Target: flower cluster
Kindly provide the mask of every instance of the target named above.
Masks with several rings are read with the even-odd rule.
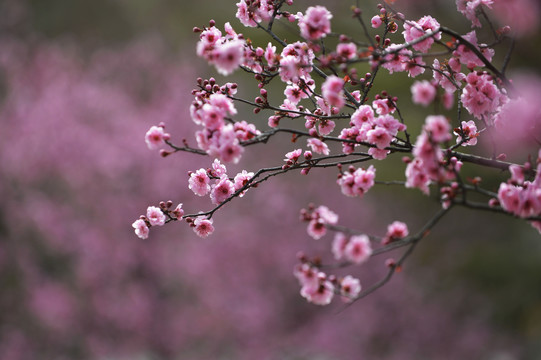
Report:
[[[370,165],[367,169],[360,168],[356,169],[352,166],[349,167],[347,171],[339,174],[337,182],[340,187],[343,194],[350,197],[354,197],[357,196],[362,197],[368,190],[374,186],[375,180],[375,174],[376,170],[374,166]]]
[[[522,218],[541,217],[541,161],[538,160],[538,164],[533,181],[526,180],[526,174],[531,171],[531,166],[528,162],[524,166],[512,165],[508,168],[512,177],[505,183],[501,183],[498,192],[498,199],[499,203],[504,210],[517,216]],[[532,225],[541,231],[541,221],[531,221]]]
[[[406,187],[415,187],[421,189],[425,194],[429,193],[429,185],[432,181],[439,183],[454,178],[461,167],[462,163],[454,158],[448,161],[445,161],[443,152],[439,145],[451,139],[451,128],[447,119],[443,116],[427,116],[422,132],[418,137],[413,151],[414,159],[407,159],[408,164],[406,170]]]
[[[395,110],[394,104],[396,100],[388,97],[382,97],[378,95],[373,102],[371,107],[368,105],[362,105],[352,114],[350,123],[351,127],[343,129],[338,138],[352,140],[358,143],[367,143],[372,145],[367,152],[376,159],[381,160],[385,158],[390,151],[385,148],[389,147],[397,135],[399,131],[406,131],[406,126],[391,115]],[[343,142],[343,153],[351,153],[358,144],[350,142]],[[377,117],[372,107],[376,109]]]
[[[163,226],[168,220],[181,220],[184,214],[183,204],[178,204],[176,208],[172,209],[173,202],[171,201],[166,202],[160,202],[159,207],[153,206],[149,206],[147,209],[146,215],[141,215],[132,225],[137,236],[142,239],[147,239],[149,235],[150,226]]]
[[[212,77],[210,80],[198,80],[200,88],[192,91],[195,98],[190,108],[191,117],[195,123],[204,127],[203,129],[196,132],[196,137],[199,148],[207,152],[208,154],[225,162],[238,162],[243,152],[242,141],[246,141],[260,134],[253,124],[250,124],[245,121],[231,123],[227,123],[228,116],[235,115],[237,111],[230,97],[236,93],[237,89],[237,85],[232,82],[220,87]]]
[[[244,170],[231,179],[228,176],[226,166],[221,163],[218,159],[215,159],[212,165],[212,168],[207,170],[202,168],[189,174],[188,186],[197,196],[204,196],[210,193],[210,197],[213,204],[217,205],[223,202],[233,195],[237,191],[245,187],[253,177],[254,173]],[[242,197],[247,189],[245,189],[238,195]],[[214,180],[213,184],[210,183]]]

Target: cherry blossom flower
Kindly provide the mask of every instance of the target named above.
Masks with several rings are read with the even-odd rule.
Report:
[[[219,46],[216,46],[213,52],[213,63],[219,73],[226,76],[233,72],[243,63],[244,59],[244,42],[240,40],[230,40]]]
[[[347,244],[349,240],[348,236],[341,232],[337,232],[334,237],[332,244],[332,252],[336,260],[339,260],[343,258],[345,253],[345,249]]]
[[[213,221],[212,219],[207,219],[206,217],[202,217],[200,216],[195,219],[193,223],[194,225],[193,229],[196,234],[200,237],[205,238],[214,232]]]
[[[182,220],[182,216],[183,216],[185,212],[184,213],[183,204],[181,203],[179,204],[178,204],[176,208],[172,211],[173,215],[175,216],[177,220]]]
[[[332,15],[325,7],[321,6],[317,6],[313,7],[309,7],[306,11],[306,15],[299,17],[299,25],[302,37],[308,40],[317,40],[326,36],[331,31],[330,26],[330,22]]]
[[[145,141],[147,145],[150,150],[154,150],[160,148],[163,144],[164,146],[164,141],[167,137],[162,126],[152,126],[147,132],[145,135]]]
[[[437,92],[434,84],[426,80],[420,81],[415,81],[411,87],[412,99],[413,103],[422,105],[427,106],[431,104],[435,100]]]
[[[216,205],[220,204],[228,198],[235,192],[235,188],[233,183],[227,177],[223,177],[214,184],[211,189],[210,196],[212,203]]]
[[[334,285],[329,281],[325,279],[325,274],[320,272],[318,275],[319,281],[315,286],[307,285],[303,286],[300,291],[301,295],[305,298],[310,302],[317,305],[328,305],[332,300],[334,296]]]
[[[254,173],[252,172],[247,172],[246,170],[242,170],[242,172],[238,173],[234,178],[234,187],[235,191],[239,190],[243,187],[254,177]],[[239,197],[243,197],[246,193],[247,189],[239,193]]]
[[[340,293],[341,297],[344,302],[350,302],[354,300],[359,294],[361,290],[360,280],[351,276],[352,275],[346,275],[340,282]]]
[[[441,143],[447,141],[451,139],[451,128],[449,122],[445,116],[439,115],[431,115],[426,118],[424,128],[430,135],[430,139],[435,142]]]
[[[160,208],[153,206],[148,206],[146,215],[149,221],[152,226],[161,226],[165,225],[166,217]]]
[[[371,18],[371,26],[374,28],[379,28],[382,24],[382,20],[380,15],[376,15]]]
[[[196,195],[201,196],[205,196],[210,190],[210,180],[205,169],[201,168],[195,172],[190,174],[189,183],[189,189],[193,191]]]
[[[330,151],[327,145],[327,144],[316,138],[311,138],[307,140],[308,146],[310,146],[312,150],[316,153],[320,154],[329,155]]]
[[[395,221],[387,227],[387,232],[385,237],[383,238],[382,243],[384,245],[388,244],[391,242],[402,239],[409,235],[409,231],[407,225],[404,223],[399,221]]]
[[[434,35],[429,37],[423,41],[415,43],[412,47],[416,50],[424,53],[428,52],[428,51],[434,42],[434,40],[441,40],[441,32],[433,33],[439,29],[440,25],[433,17],[429,16],[423,16],[418,22],[410,21],[406,21],[404,24],[404,30],[403,34],[406,42],[411,42],[425,35],[425,34],[434,33]]]
[[[339,109],[344,106],[345,102],[343,89],[344,85],[344,81],[336,75],[332,75],[327,77],[321,87],[322,91],[322,96],[331,106],[335,106]]]
[[[341,56],[348,60],[352,59],[356,57],[357,47],[354,43],[341,43],[337,45],[336,49],[336,53]]]
[[[149,229],[146,223],[143,219],[137,219],[131,226],[135,229],[135,233],[139,238],[143,239],[147,239],[149,235]]]
[[[461,144],[463,146],[473,146],[477,144],[477,137],[479,134],[475,122],[471,120],[467,122],[463,121],[461,123],[461,132],[454,131],[457,136],[456,142]]]
[[[372,255],[372,250],[369,239],[367,235],[360,235],[356,236],[352,236],[346,246],[344,252],[345,258],[355,263],[359,264],[364,262]]]

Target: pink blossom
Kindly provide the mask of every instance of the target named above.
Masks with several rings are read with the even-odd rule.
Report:
[[[345,249],[344,254],[347,259],[355,263],[359,264],[365,262],[371,256],[372,252],[370,241],[367,235],[360,235],[356,236],[352,236]]]
[[[375,182],[375,174],[376,170],[374,166],[370,165],[368,169],[359,168],[353,173],[355,185],[364,193],[374,186]]]
[[[406,70],[406,67],[412,56],[412,51],[404,48],[399,44],[390,44],[386,49],[387,54],[384,57],[384,61],[382,67],[386,68],[391,75],[395,72],[401,72]]]
[[[351,116],[351,122],[356,126],[360,128],[365,123],[370,123],[374,118],[374,112],[370,106],[368,105],[361,105]]]
[[[318,277],[318,272],[316,268],[312,267],[308,264],[305,263],[295,266],[294,271],[294,275],[298,280],[301,287],[308,286],[313,287],[317,286],[319,282]]]
[[[200,216],[195,219],[193,223],[195,225],[193,228],[194,232],[200,237],[204,238],[208,236],[214,232],[213,221],[212,219],[207,219],[206,217],[202,217]]]
[[[174,216],[175,216],[177,220],[182,220],[182,216],[183,216],[185,212],[184,213],[183,204],[181,203],[179,204],[178,204],[176,208],[172,212]]]
[[[453,54],[461,63],[465,65],[470,69],[472,69],[478,66],[484,66],[483,62],[470,48],[463,44],[459,44]],[[485,58],[489,61],[491,61],[494,54],[494,50],[487,47],[486,44],[482,44],[478,45],[477,40],[477,36],[475,31],[472,31],[462,37],[475,46],[476,49],[480,51]]]
[[[235,71],[244,61],[244,41],[240,40],[233,40],[225,42],[224,44],[215,47],[213,54],[213,63],[220,74],[224,75],[228,75]]]
[[[490,75],[483,73],[480,75],[472,71],[466,78],[467,84],[464,88],[461,96],[461,100],[464,106],[468,111],[472,115],[479,119],[490,114],[495,112],[498,108],[506,102],[506,96],[501,93],[494,83]]]
[[[406,71],[408,71],[408,76],[411,77],[415,77],[425,72],[425,68],[423,67],[427,64],[423,61],[421,56],[414,56],[405,62],[404,66]]]
[[[457,144],[461,142],[463,146],[473,146],[477,144],[477,138],[479,134],[475,123],[473,120],[467,121],[469,122],[462,121],[461,124],[462,133],[454,132],[457,136],[456,140]]]
[[[288,85],[284,91],[285,96],[286,94],[286,99],[290,101],[291,103],[296,105],[297,104],[303,99],[308,98],[308,94],[305,93],[299,86],[295,84],[290,84],[292,85]]]
[[[354,300],[359,294],[361,290],[360,280],[355,278],[350,275],[345,276],[340,282],[340,293],[344,302],[350,302]]]
[[[296,163],[301,155],[302,153],[302,149],[296,149],[292,151],[285,154],[285,158],[284,161],[291,161],[292,163]]]
[[[318,284],[315,286],[306,285],[302,287],[300,292],[302,296],[312,303],[318,305],[327,305],[331,302],[334,295],[334,287],[332,283],[328,280],[320,279]],[[322,277],[325,275],[321,272],[317,277]]]
[[[318,218],[314,218],[316,219],[313,219],[308,223],[307,230],[308,235],[312,237],[313,239],[317,240],[324,236],[325,235],[327,230],[326,231],[325,223],[322,219]]]
[[[370,130],[366,133],[368,142],[375,145],[379,149],[384,149],[389,146],[392,140],[393,140],[393,136],[385,129],[381,127],[375,127],[374,129]]]
[[[353,43],[342,43],[338,44],[336,49],[336,53],[344,58],[349,60],[354,58],[355,57],[356,57],[357,50],[357,46]]]
[[[237,191],[244,187],[254,176],[254,172],[247,172],[246,170],[242,170],[242,172],[237,174],[234,178],[234,187],[235,191]],[[247,189],[239,193],[239,197],[243,197],[246,193]]]
[[[511,174],[511,177],[510,182],[514,184],[521,185],[524,183],[525,177],[524,171],[522,167],[514,164],[509,166],[509,170]]]
[[[310,78],[310,74],[315,56],[313,52],[305,42],[296,42],[295,43],[287,45],[282,51],[280,58],[280,64],[279,73],[283,82],[295,83],[302,78],[307,82]]]
[[[223,177],[214,184],[211,189],[210,196],[212,203],[216,205],[220,204],[228,198],[235,192],[235,188],[233,183],[227,177]]]
[[[390,102],[389,99],[384,98],[382,99],[375,99],[372,103],[373,108],[376,109],[376,113],[379,115],[386,115],[390,113],[394,113],[396,109],[395,108]]]
[[[347,244],[349,240],[349,237],[345,235],[345,234],[341,232],[337,232],[334,237],[332,244],[332,252],[336,260],[339,260],[343,258],[345,253],[345,249]]]
[[[250,3],[249,7],[245,0],[240,0],[237,4],[237,11],[236,16],[243,25],[247,27],[256,27],[258,23],[264,20],[267,21],[269,20],[274,10],[273,4],[267,0],[261,0],[254,4]]]
[[[214,159],[212,166],[211,175],[218,178],[223,178],[221,177],[226,176],[227,170],[226,166],[225,165],[221,163],[219,159]]]
[[[313,7],[309,7],[306,11],[306,15],[299,17],[299,25],[302,37],[308,40],[317,40],[326,36],[331,31],[330,26],[330,22],[332,15],[325,7],[321,6],[317,6]]]
[[[418,188],[422,191],[427,195],[429,194],[429,185],[431,181],[428,175],[425,167],[423,162],[420,158],[416,158],[407,165],[405,174],[407,179],[405,186],[408,188]]]
[[[385,237],[382,242],[383,245],[390,243],[390,242],[402,239],[409,235],[409,231],[407,225],[404,223],[399,221],[395,221],[387,227],[387,232]]]
[[[377,160],[384,160],[390,152],[390,150],[375,148],[369,148],[368,150],[368,154]]]
[[[432,83],[426,80],[420,81],[415,81],[411,87],[412,97],[412,101],[416,104],[420,104],[424,106],[428,106],[433,102],[436,97],[436,92],[437,94],[436,87]]]
[[[143,219],[137,219],[131,226],[135,229],[135,233],[139,238],[143,239],[147,239],[149,235],[149,229],[146,223]]]
[[[269,42],[266,48],[264,53],[264,57],[270,67],[276,63],[276,46],[273,46],[271,42]]]
[[[451,127],[448,120],[445,116],[439,115],[434,116],[428,116],[425,121],[424,129],[430,134],[430,139],[435,142],[440,143],[447,141],[451,139]]]
[[[327,145],[327,144],[316,138],[311,138],[307,140],[308,144],[314,152],[320,154],[329,155],[330,151]]]
[[[344,81],[336,75],[332,75],[327,77],[321,87],[322,91],[322,96],[331,106],[335,106],[339,109],[344,106],[345,102],[343,89],[344,85]]]
[[[152,226],[161,226],[165,225],[166,217],[160,208],[153,206],[148,206],[146,215],[149,221]]]
[[[164,132],[164,128],[160,126],[152,126],[147,132],[145,135],[145,141],[149,149],[152,150],[159,148],[163,145],[164,145],[164,138],[166,134]]]
[[[466,75],[451,68],[452,72],[449,72],[449,68],[445,65],[441,64],[438,59],[434,59],[433,66],[433,77],[436,82],[447,92],[454,93],[458,89],[460,89],[460,82],[466,78]],[[452,58],[449,62],[449,65],[453,63]]]
[[[201,196],[205,196],[210,190],[210,180],[205,169],[201,168],[195,172],[190,174],[189,183],[189,187],[196,195]]]
[[[382,20],[380,15],[376,15],[371,18],[371,24],[373,28],[377,28],[382,25]]]
[[[493,2],[493,0],[456,0],[457,10],[463,14],[466,18],[472,22],[472,26],[481,27],[481,24],[477,16],[477,8],[482,6],[486,6],[490,9]]]
[[[327,207],[323,205],[320,205],[314,210],[313,215],[318,217],[326,224],[336,224],[338,221],[338,215]]]
[[[261,132],[256,128],[254,124],[247,123],[247,122],[243,120],[244,121],[235,122],[234,126],[234,130],[236,135],[236,138],[240,141],[246,141],[252,139],[257,136],[261,134]]]
[[[334,121],[326,119],[323,119],[319,121],[318,126],[318,130],[321,135],[327,135],[331,133],[334,129],[336,125]]]
[[[403,33],[406,42],[411,42],[425,35],[425,34],[434,33],[434,35],[429,37],[426,39],[413,45],[412,44],[413,49],[424,53],[428,52],[428,51],[434,42],[434,39],[439,40],[441,39],[441,32],[433,33],[439,29],[440,25],[433,17],[429,16],[423,16],[418,22],[408,21],[404,22],[404,27],[405,31]]]

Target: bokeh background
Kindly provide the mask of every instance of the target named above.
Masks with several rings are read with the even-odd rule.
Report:
[[[216,214],[216,233],[208,239],[199,239],[186,224],[173,224],[151,231],[150,239],[143,241],[134,236],[131,224],[148,206],[170,198],[190,211],[211,208],[210,200],[197,198],[187,189],[187,171],[209,166],[208,158],[190,154],[177,154],[164,159],[146,147],[143,139],[146,129],[163,121],[177,144],[185,138],[195,145],[188,108],[196,78],[214,76],[214,71],[196,56],[194,26],[204,27],[212,17],[221,28],[226,21],[263,46],[269,40],[261,34],[243,28],[235,18],[235,0],[93,0],[1,0],[0,11],[0,360],[52,359],[137,360],[190,359],[536,359],[541,358],[541,238],[528,224],[503,216],[456,209],[420,245],[402,272],[381,290],[347,308],[338,301],[324,308],[304,302],[292,273],[298,250],[330,260],[330,235],[316,242],[306,235],[305,224],[299,221],[299,210],[310,202],[327,205],[341,216],[341,224],[383,236],[387,224],[394,220],[406,221],[415,232],[439,206],[418,191],[392,187],[375,188],[361,200],[343,197],[335,183],[336,171],[312,171],[308,177],[292,174],[269,181]],[[431,13],[446,25],[466,34],[470,24],[455,11],[454,1],[396,1],[395,5],[413,19]],[[284,154],[297,146],[285,140],[273,139],[267,146],[254,146],[231,171],[281,164]],[[431,109],[408,107],[410,81],[400,76],[381,76],[378,91],[385,89],[402,99],[409,127],[418,129]],[[538,73],[541,47],[538,31],[519,39],[510,66],[514,71]],[[349,0],[324,4],[334,11],[333,30],[355,33],[360,31],[349,15]],[[384,257],[376,257],[362,267],[347,269],[367,286],[385,273]],[[404,165],[397,158],[378,168],[378,179],[403,179]],[[465,171],[486,178],[486,186],[494,189],[507,175],[465,167]],[[242,97],[254,98],[257,90],[250,77],[235,72]],[[267,119],[239,105],[240,116],[264,129]],[[293,25],[279,22],[276,29],[292,40],[298,36]],[[376,10],[374,1],[360,1],[368,20]],[[303,11],[311,1],[297,1],[295,11]],[[521,148],[517,158],[532,150]]]

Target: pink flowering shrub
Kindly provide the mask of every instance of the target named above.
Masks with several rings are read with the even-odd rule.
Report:
[[[191,112],[194,122],[206,127],[195,135],[199,149],[214,158],[227,163],[239,163],[247,146],[266,142],[272,137],[288,133],[296,143],[299,138],[306,137],[306,148],[298,148],[285,154],[285,165],[264,167],[256,171],[243,170],[244,179],[241,185],[224,171],[218,175],[203,168],[190,175],[189,188],[202,197],[209,192],[214,209],[182,216],[203,238],[215,230],[209,222],[223,205],[270,178],[294,170],[317,181],[311,169],[335,167],[342,194],[349,197],[361,197],[376,184],[376,162],[406,154],[403,185],[407,188],[418,188],[426,195],[435,192],[441,208],[423,229],[411,233],[405,223],[396,221],[389,225],[385,238],[371,237],[360,230],[339,227],[337,215],[325,206],[311,207],[301,212],[301,219],[308,222],[307,233],[315,239],[321,239],[329,229],[337,233],[331,250],[336,260],[344,259],[350,266],[365,263],[371,256],[401,247],[409,247],[398,261],[388,261],[389,274],[379,284],[360,293],[361,285],[350,278],[346,281],[326,273],[319,261],[301,256],[301,265],[294,271],[300,283],[302,297],[318,305],[328,305],[336,294],[347,294],[347,302],[360,299],[388,281],[431,228],[454,207],[462,206],[479,210],[495,211],[529,219],[536,226],[541,223],[536,177],[532,182],[512,180],[501,185],[499,190],[480,188],[480,178],[467,182],[460,173],[464,164],[483,165],[499,170],[517,166],[496,157],[495,130],[508,118],[506,111],[518,101],[512,81],[492,62],[496,51],[485,43],[479,43],[477,31],[460,34],[442,25],[432,16],[426,15],[414,21],[386,5],[378,5],[379,13],[370,20],[373,29],[380,30],[372,35],[364,23],[361,9],[353,7],[353,15],[361,24],[364,32],[358,35],[338,34],[338,44],[330,38],[332,13],[323,6],[312,6],[296,15],[287,8],[294,2],[239,1],[236,17],[247,27],[257,27],[268,35],[271,42],[259,46],[236,31],[227,22],[225,36],[217,29],[212,19],[207,28],[195,28],[200,38],[196,52],[223,75],[232,74],[237,68],[253,74],[259,91],[254,100],[237,97],[237,83],[218,84],[214,78],[197,80]],[[428,69],[433,78],[416,80],[411,87],[412,102],[426,107],[440,101],[446,110],[458,109],[458,121],[438,112],[427,116],[415,142],[409,127],[416,122],[399,111],[405,101],[384,91],[375,95],[373,87],[380,68],[387,68],[389,75],[406,71],[409,77],[422,76]],[[231,130],[240,123],[233,118],[237,113],[235,103],[251,105],[255,114],[268,113],[268,130],[251,124],[244,138]],[[501,2],[491,1],[456,1],[457,9],[476,27],[481,27],[480,14]],[[300,40],[294,39],[288,42],[274,31],[273,23],[281,18],[297,23]],[[492,158],[457,151],[459,146],[475,146],[480,138],[492,143]],[[269,84],[279,80],[283,89],[282,103],[271,100]],[[508,31],[507,27],[493,32],[492,45],[506,41]],[[306,131],[284,124],[284,118],[293,123],[303,121]],[[486,197],[482,203],[470,202],[469,192]],[[179,147],[167,142],[174,151],[200,151],[187,146]],[[393,42],[393,35],[401,26],[404,41]],[[140,217],[151,228],[157,220],[148,215]],[[363,62],[370,66],[364,76],[357,75]],[[136,227],[139,237],[147,237],[147,229]],[[369,168],[357,168],[353,165],[371,161]],[[168,222],[178,220],[163,209]],[[476,120],[461,120],[466,112]],[[207,222],[202,230],[196,230],[201,222]],[[379,248],[372,245],[374,240],[380,240]],[[431,65],[427,65],[426,58],[434,58]],[[533,169],[529,162],[523,169]],[[458,103],[453,105],[456,92]]]

